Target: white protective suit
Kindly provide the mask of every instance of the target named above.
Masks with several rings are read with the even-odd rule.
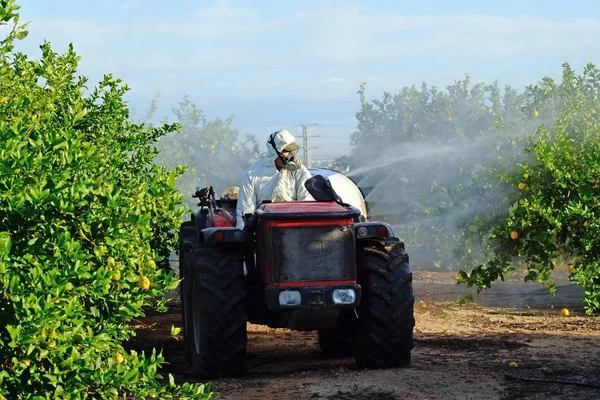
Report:
[[[267,144],[268,156],[253,164],[250,168],[239,193],[236,214],[236,225],[239,229],[244,227],[243,215],[248,214],[253,214],[260,203],[265,200],[270,200],[274,202],[291,201],[314,201],[314,199],[306,189],[304,184],[312,175],[303,164],[294,173],[284,169],[278,170],[274,162],[278,156],[268,139]],[[277,149],[280,153],[288,145],[299,148],[293,135],[285,129],[272,134]]]

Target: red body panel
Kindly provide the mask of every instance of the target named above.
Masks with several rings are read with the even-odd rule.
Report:
[[[331,281],[324,281],[302,282],[270,282],[271,285],[277,287],[282,287],[317,286],[343,285],[356,284],[356,280],[339,280],[335,281],[333,280]]]
[[[220,210],[214,213],[214,222],[209,216],[209,223],[210,227],[234,227],[234,221],[233,217],[229,211],[224,210]]]
[[[334,212],[345,211],[346,208],[334,202],[318,202],[310,201],[308,202],[281,202],[264,204],[260,207],[264,212],[271,213],[292,213],[315,212]]]

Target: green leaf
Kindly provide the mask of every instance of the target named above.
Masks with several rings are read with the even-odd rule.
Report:
[[[0,232],[0,256],[5,256],[9,254],[12,246],[11,234],[9,232],[3,231],[4,232]]]

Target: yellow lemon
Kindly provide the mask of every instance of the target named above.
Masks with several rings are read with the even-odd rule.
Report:
[[[563,308],[561,311],[561,315],[567,317],[565,316],[569,316],[569,310],[567,308]]]
[[[118,364],[120,364],[124,362],[124,356],[119,353],[118,352],[115,356],[115,362]]]
[[[152,259],[148,259],[146,262],[146,266],[154,270],[155,268],[156,270],[156,264],[154,260]]]
[[[522,176],[526,179],[530,178],[529,177],[529,174],[527,173],[526,173]]]
[[[107,259],[107,263],[110,267],[111,266],[115,265],[115,261],[114,257],[110,256]]]
[[[519,202],[520,205],[522,205],[526,202],[522,199],[520,199]]]
[[[532,117],[537,117],[539,116],[539,112],[536,110],[534,110],[532,114],[534,116]]]
[[[452,117],[450,116],[448,116],[447,119],[450,123],[452,121]]]
[[[584,227],[588,227],[589,224],[588,221],[585,221],[583,224]]]
[[[518,364],[517,363],[513,361],[514,362],[510,362],[509,365],[510,368],[518,368]]]
[[[527,186],[523,183],[519,183],[518,186],[518,187],[520,190],[524,190],[526,187]]]
[[[150,281],[148,277],[144,276],[141,276],[139,280],[139,287],[144,290],[145,290],[149,289],[150,285]]]
[[[571,264],[569,264],[568,267],[568,272],[571,274],[575,272],[575,267]]]
[[[512,231],[510,234],[510,238],[514,240],[518,239],[518,232],[516,231]]]
[[[26,359],[22,361],[27,367],[30,365],[30,360]]]
[[[110,277],[110,279],[113,281],[119,281],[121,276],[119,271],[114,271]]]

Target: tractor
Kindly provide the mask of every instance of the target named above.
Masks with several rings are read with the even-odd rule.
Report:
[[[319,344],[324,355],[331,357],[353,356],[358,368],[391,368],[410,365],[413,345],[414,300],[409,262],[404,243],[394,236],[391,225],[368,220],[366,201],[357,185],[343,174],[328,169],[310,169],[313,176],[304,184],[316,201],[304,202],[262,202],[254,213],[244,216],[245,228],[236,228],[235,213],[237,199],[216,198],[212,187],[197,190],[198,208],[180,228],[180,287],[185,355],[198,375],[212,379],[242,375],[245,368],[247,341],[247,323],[260,324],[275,328],[318,331]]]

